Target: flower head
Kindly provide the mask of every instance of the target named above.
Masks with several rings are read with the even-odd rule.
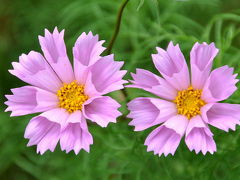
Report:
[[[25,138],[29,139],[28,146],[37,145],[37,152],[43,153],[49,149],[53,152],[59,140],[62,151],[66,150],[67,153],[72,150],[77,154],[82,149],[89,151],[90,146],[93,142],[92,135],[89,133],[86,118],[103,127],[107,126],[109,122],[116,122],[116,118],[122,114],[117,110],[120,106],[115,100],[108,96],[103,95],[116,90],[122,89],[125,82],[122,78],[127,71],[120,70],[124,62],[115,62],[113,55],[105,56],[100,56],[105,49],[102,45],[105,41],[99,41],[97,35],[82,33],[76,42],[73,48],[74,65],[73,68],[68,58],[63,37],[64,31],[58,32],[56,27],[52,33],[45,29],[45,37],[39,36],[40,43],[44,56],[37,52],[32,51],[28,54],[24,54],[19,57],[19,62],[13,62],[13,69],[9,72],[30,85],[17,88],[11,90],[14,95],[6,95],[8,100],[4,103],[9,106],[5,111],[12,111],[11,116],[17,116],[40,112],[43,112],[29,121],[25,133]]]
[[[174,154],[183,136],[185,135],[185,141],[189,149],[198,153],[201,151],[204,155],[208,152],[213,153],[216,151],[216,145],[213,139],[213,135],[209,127],[211,125],[225,131],[230,129],[235,130],[235,126],[240,124],[239,118],[240,116],[240,105],[223,103],[218,102],[228,98],[237,89],[235,85],[238,81],[233,73],[233,69],[226,66],[221,67],[211,71],[213,60],[217,54],[218,50],[213,43],[209,44],[204,43],[202,44],[196,43],[193,47],[190,54],[191,73],[191,77],[184,57],[178,45],[174,46],[170,41],[166,51],[157,47],[157,54],[152,54],[153,63],[162,76],[162,78],[146,70],[141,69],[137,69],[136,74],[132,74],[133,79],[128,87],[140,88],[159,96],[159,98],[142,97],[132,100],[128,105],[130,112],[128,117],[134,119],[128,124],[136,127],[134,131],[141,131],[145,129],[157,125],[161,125],[150,133],[145,142],[148,151],[154,151],[154,154],[163,155]]]

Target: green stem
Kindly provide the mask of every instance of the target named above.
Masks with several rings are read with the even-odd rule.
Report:
[[[111,54],[112,50],[112,48],[117,37],[119,33],[121,22],[122,17],[123,13],[123,11],[129,1],[130,0],[124,0],[118,12],[116,24],[115,29],[109,44],[106,51],[108,55]],[[121,91],[126,101],[127,99],[128,101],[127,97],[127,93],[125,89],[121,89]]]
[[[111,54],[112,48],[117,37],[120,29],[120,26],[122,17],[123,11],[129,1],[130,0],[124,0],[124,1],[121,6],[118,12],[117,20],[113,36],[112,37],[106,51],[108,53],[106,54]]]

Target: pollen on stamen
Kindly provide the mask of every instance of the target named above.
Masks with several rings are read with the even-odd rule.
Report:
[[[70,113],[71,113],[78,110],[82,110],[82,104],[89,98],[88,96],[84,94],[84,85],[80,85],[75,82],[77,81],[74,81],[68,84],[65,84],[57,91],[57,95],[59,100],[59,103],[58,104],[60,108],[64,108],[65,109]]]
[[[189,119],[190,119],[195,116],[201,114],[201,110],[200,112],[201,107],[205,105],[206,104],[201,98],[202,90],[201,90],[196,89],[195,91],[191,85],[188,89],[181,91],[179,91],[177,96],[173,102],[176,103],[178,114],[184,115],[185,116]]]

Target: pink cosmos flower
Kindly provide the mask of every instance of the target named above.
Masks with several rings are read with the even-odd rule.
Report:
[[[190,54],[191,74],[191,79],[185,59],[178,45],[174,46],[170,41],[166,51],[157,47],[157,54],[152,55],[154,65],[161,74],[163,78],[156,75],[146,70],[141,69],[137,69],[136,74],[132,74],[133,80],[131,81],[133,84],[127,87],[131,87],[143,89],[154,94],[160,98],[139,97],[131,101],[128,105],[130,112],[128,117],[134,119],[128,124],[136,127],[134,131],[141,131],[150,127],[162,124],[150,133],[145,142],[148,151],[154,151],[154,154],[165,155],[166,157],[169,153],[174,154],[183,136],[185,135],[185,143],[191,151],[194,150],[197,154],[201,151],[204,155],[209,151],[212,155],[216,150],[216,145],[213,138],[213,135],[208,125],[211,125],[215,127],[228,132],[229,129],[235,130],[235,126],[240,124],[240,105],[223,103],[218,102],[228,98],[237,89],[235,85],[238,81],[236,78],[237,74],[233,75],[233,69],[226,66],[221,67],[211,71],[213,60],[218,51],[213,42],[209,45],[205,43],[202,44],[196,43],[193,47]]]
[[[125,82],[122,78],[127,72],[119,69],[123,66],[123,62],[115,62],[113,55],[105,56],[99,56],[105,49],[102,45],[105,41],[99,41],[97,35],[82,33],[73,47],[74,66],[73,69],[67,55],[64,39],[64,30],[59,33],[56,27],[52,33],[45,29],[45,37],[39,36],[39,40],[44,57],[39,52],[32,51],[28,54],[21,55],[19,59],[19,63],[15,62],[12,64],[14,68],[9,72],[30,85],[25,86],[11,90],[14,95],[6,95],[8,101],[4,103],[9,106],[5,111],[12,111],[11,116],[17,116],[40,112],[44,112],[43,113],[31,119],[26,128],[24,137],[29,139],[28,146],[37,145],[37,152],[43,153],[48,150],[53,151],[60,140],[61,150],[66,150],[67,153],[73,149],[76,155],[82,149],[88,152],[93,140],[92,135],[89,133],[86,118],[103,127],[107,126],[109,122],[116,122],[116,118],[122,114],[117,110],[120,106],[115,100],[108,96],[103,95],[116,90],[122,89]]]

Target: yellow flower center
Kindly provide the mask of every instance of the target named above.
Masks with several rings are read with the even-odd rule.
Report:
[[[68,84],[64,84],[57,93],[57,94],[59,101],[59,107],[64,108],[70,113],[74,112],[75,111],[80,110],[82,109],[82,105],[88,98],[88,96],[84,94],[84,86],[78,84],[74,81]]]
[[[177,96],[174,101],[176,104],[178,112],[178,114],[184,115],[189,119],[190,119],[195,116],[201,114],[200,108],[206,104],[201,98],[202,90],[201,90],[196,89],[195,91],[191,85],[188,89],[181,91],[179,91]]]

